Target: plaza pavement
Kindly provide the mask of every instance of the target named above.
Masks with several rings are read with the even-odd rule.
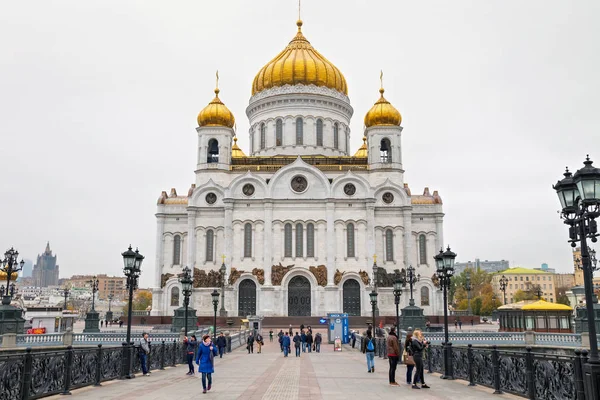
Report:
[[[426,374],[425,379],[432,389],[415,390],[405,384],[406,366],[399,366],[397,373],[397,382],[402,386],[394,387],[388,385],[388,360],[375,358],[375,374],[367,373],[365,359],[363,354],[345,345],[342,352],[333,352],[333,345],[323,344],[320,353],[304,353],[297,359],[292,352],[288,358],[284,358],[276,341],[269,343],[267,338],[262,354],[255,353],[248,355],[244,348],[238,349],[216,361],[212,390],[203,396],[200,375],[186,376],[187,366],[183,365],[154,372],[148,377],[137,376],[134,380],[117,380],[103,383],[101,387],[88,387],[71,391],[73,400],[100,399],[111,399],[128,400],[132,399],[155,400],[175,399],[179,400],[196,399],[246,399],[288,400],[297,399],[380,399],[417,398],[421,400],[456,399],[464,400],[475,399],[520,399],[509,394],[493,395],[491,389],[479,386],[469,387],[465,381],[442,381],[437,374]],[[51,396],[52,399],[64,399],[64,396]]]

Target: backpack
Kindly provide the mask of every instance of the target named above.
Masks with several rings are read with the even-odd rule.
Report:
[[[372,339],[370,339],[368,343],[366,349],[367,347],[367,351],[374,351],[374,346],[372,342]]]

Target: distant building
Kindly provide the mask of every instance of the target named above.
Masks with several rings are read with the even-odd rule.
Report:
[[[28,259],[24,259],[24,265],[21,274],[20,278],[27,278],[32,277],[33,267],[33,261]]]
[[[41,287],[56,286],[58,285],[59,271],[59,266],[56,264],[57,256],[52,254],[48,242],[44,253],[37,256],[37,261],[33,269],[34,286]]]
[[[98,282],[98,287],[97,298],[104,301],[111,293],[115,299],[124,299],[126,296],[126,277],[112,277],[105,274],[96,275]],[[75,275],[69,279],[64,281],[63,285],[72,288],[90,288],[90,282],[95,275]]]
[[[516,292],[520,290],[525,291],[534,289],[534,285],[540,287],[542,292],[542,299],[550,302],[554,302],[556,298],[556,274],[542,271],[538,269],[529,269],[519,267],[497,272],[492,279],[492,286],[497,297],[502,302],[504,294],[500,289],[499,280],[504,276],[509,280],[506,289],[506,297],[507,303],[513,303]]]
[[[555,280],[556,288],[567,288],[569,289],[575,286],[575,275],[571,273],[567,273],[565,274],[555,274]]]
[[[542,262],[541,267],[537,267],[533,269],[543,271],[545,272],[556,273],[556,270],[553,268],[549,268],[549,267],[547,263],[543,263]]]
[[[509,261],[505,260],[495,261],[489,261],[487,260],[483,261],[477,258],[476,258],[474,262],[470,261],[462,263],[455,263],[455,273],[461,273],[467,268],[475,270],[482,270],[493,273],[505,270],[509,268]]]

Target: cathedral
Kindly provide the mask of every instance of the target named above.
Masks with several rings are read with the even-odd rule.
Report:
[[[413,290],[414,303],[424,309],[425,316],[443,314],[442,298],[436,286],[434,256],[443,245],[443,221],[442,200],[438,193],[427,188],[415,195],[404,181],[401,114],[384,96],[384,88],[373,94],[375,104],[364,114],[363,146],[350,150],[350,122],[354,112],[349,100],[347,82],[341,71],[313,47],[304,35],[299,19],[296,34],[282,51],[258,71],[252,83],[251,95],[246,112],[250,127],[248,156],[237,144],[234,116],[221,99],[218,87],[213,99],[198,115],[195,181],[185,194],[163,191],[157,202],[156,268],[153,295],[152,316],[171,316],[183,303],[182,289],[178,277],[186,265],[193,271],[194,286],[190,304],[201,315],[213,315],[211,291],[224,287],[224,306],[228,316],[323,316],[331,312],[344,312],[350,315],[372,315],[369,294],[376,285],[380,315],[396,315],[392,284],[398,275],[412,265],[420,277]],[[410,295],[407,287],[401,298],[400,307],[408,306]]]

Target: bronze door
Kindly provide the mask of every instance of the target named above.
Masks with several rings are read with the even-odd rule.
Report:
[[[244,279],[239,285],[238,308],[238,316],[256,315],[256,285],[253,280],[248,279]]]
[[[309,280],[302,276],[296,276],[289,281],[288,288],[288,316],[311,316],[311,288]]]
[[[350,316],[361,316],[361,297],[360,286],[358,282],[354,279],[349,279],[344,282],[343,289],[343,312],[346,313]]]

